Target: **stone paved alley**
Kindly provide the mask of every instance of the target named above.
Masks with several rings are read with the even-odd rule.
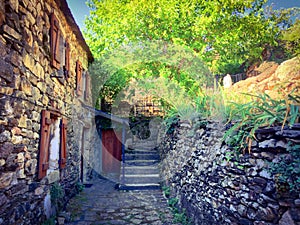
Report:
[[[80,194],[71,200],[67,206],[67,212],[71,214],[71,222],[65,224],[74,225],[87,225],[122,224],[145,224],[162,225],[173,224],[172,214],[168,206],[167,202],[160,189],[151,190],[118,191],[120,190],[115,189],[115,184],[110,181],[101,179],[93,180],[93,186],[86,188]]]

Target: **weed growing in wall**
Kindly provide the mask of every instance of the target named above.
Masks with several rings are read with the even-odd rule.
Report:
[[[290,192],[299,193],[300,193],[300,144],[292,144],[290,141],[288,145],[287,152],[290,154],[280,156],[280,158],[275,162],[270,163],[269,167],[269,171],[275,178],[277,191],[280,193],[282,192],[286,192],[285,188],[288,188]]]
[[[63,206],[64,191],[63,189],[59,183],[56,182],[52,184],[50,191],[51,198],[51,202],[55,207],[58,212]]]
[[[83,191],[85,186],[83,186],[85,185],[79,182],[78,181],[75,185],[76,191],[79,193]]]
[[[258,128],[276,126],[281,126],[288,125],[290,126],[299,121],[300,115],[300,97],[298,96],[287,95],[285,99],[273,99],[265,93],[258,95],[249,95],[253,97],[253,101],[244,104],[232,103],[231,106],[231,111],[230,115],[229,122],[231,126],[226,132],[223,138],[227,144],[237,151],[242,150],[244,153],[247,149],[250,154],[252,141],[256,139],[255,132]]]
[[[173,223],[177,224],[190,225],[191,223],[191,222],[187,216],[186,214],[186,210],[184,209],[179,209],[178,204],[179,201],[178,198],[174,197],[170,197],[171,191],[170,187],[166,186],[163,186],[162,189],[165,196],[167,197],[168,201],[168,205],[172,212],[173,216]]]

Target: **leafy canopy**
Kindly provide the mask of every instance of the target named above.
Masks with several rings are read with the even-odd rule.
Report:
[[[235,72],[241,63],[250,58],[260,56],[262,50],[265,44],[275,44],[274,37],[279,28],[265,15],[262,6],[267,0],[195,0],[120,0],[89,0],[88,5],[91,9],[91,14],[86,21],[86,25],[87,29],[85,33],[88,43],[95,57],[100,58],[104,54],[120,46],[147,41],[159,40],[187,47],[194,51],[210,68],[215,73]]]

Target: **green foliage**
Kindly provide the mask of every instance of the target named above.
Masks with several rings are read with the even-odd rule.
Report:
[[[283,32],[282,40],[286,41],[286,47],[289,52],[294,55],[300,55],[300,19],[299,19],[297,20],[296,20],[295,24]]]
[[[198,95],[200,91],[200,87],[204,85],[211,85],[212,81],[209,70],[193,52],[182,47],[165,43],[160,41],[153,42],[133,43],[130,46],[120,47],[104,55],[101,59],[97,60],[91,65],[89,70],[93,80],[93,95],[95,100],[99,98],[104,98],[108,100],[113,100],[122,97],[122,91],[128,87],[130,81],[138,80],[140,89],[145,90],[144,92],[157,90],[164,85],[164,90],[175,87],[176,91],[187,96],[193,97]],[[162,83],[151,84],[150,80],[154,82],[158,82],[162,81]]]
[[[170,190],[171,192],[170,187],[166,186],[163,186],[162,189],[164,194],[166,198],[169,198],[170,194]]]
[[[249,95],[255,98],[253,101],[244,104],[232,103],[231,108],[231,113],[229,121],[233,126],[225,132],[224,139],[228,145],[233,147],[236,151],[242,150],[244,153],[247,147],[250,153],[251,148],[251,144],[255,137],[255,131],[259,128],[264,127],[277,126],[292,125],[299,120],[300,116],[299,111],[300,113],[300,97],[298,96],[287,95],[286,99],[277,100],[273,99],[265,93],[257,96]]]
[[[171,208],[175,208],[176,207],[178,203],[178,199],[176,198],[169,198],[168,200],[168,204]]]
[[[80,193],[81,192],[83,191],[85,187],[84,184],[83,184],[79,182],[78,181],[75,185],[76,191]]]
[[[55,216],[51,217],[42,223],[42,225],[56,225],[55,217],[53,217]]]
[[[100,59],[105,53],[122,46],[129,46],[133,43],[142,43],[146,41],[162,40],[170,44],[179,45],[192,50],[198,56],[206,62],[214,73],[220,73],[230,72],[237,70],[239,65],[246,60],[250,58],[259,58],[262,50],[266,44],[276,45],[275,36],[278,32],[279,28],[274,20],[276,18],[270,16],[264,12],[263,6],[266,0],[240,0],[232,1],[224,0],[218,1],[176,0],[172,1],[164,0],[152,0],[154,1],[140,0],[121,1],[115,0],[89,0],[88,4],[91,9],[91,15],[87,18],[85,36],[90,47],[95,57]]]
[[[163,186],[162,189],[164,194],[168,200],[168,205],[173,215],[173,223],[177,224],[177,223],[185,225],[187,225],[191,224],[191,222],[188,218],[186,214],[186,210],[185,209],[181,210],[178,207],[178,198],[172,197],[170,197],[171,191],[170,187],[168,186]]]
[[[64,191],[60,184],[58,182],[54,182],[56,183],[53,183],[50,189],[51,202],[56,208],[59,211],[63,206]]]
[[[287,149],[288,155],[283,155],[275,162],[270,163],[269,168],[270,173],[276,178],[276,184],[278,192],[285,191],[284,188],[287,186],[290,192],[299,193],[300,193],[300,145],[298,144],[292,144],[290,141]]]
[[[174,223],[179,223],[184,225],[188,225],[192,223],[191,222],[186,215],[186,211],[185,209],[181,210],[179,209],[177,205],[178,205],[178,198],[169,198],[168,200],[168,204],[173,214],[174,219],[173,220]]]
[[[163,122],[164,122],[165,130],[167,134],[171,134],[173,133],[175,129],[178,124],[179,119],[178,116],[174,115],[176,116],[172,116],[165,118]]]

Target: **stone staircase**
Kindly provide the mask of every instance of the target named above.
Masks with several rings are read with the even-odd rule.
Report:
[[[160,188],[160,183],[161,181],[158,166],[160,159],[158,151],[155,148],[156,142],[152,141],[142,141],[142,140],[138,143],[136,143],[129,148],[125,150],[125,161],[122,165],[122,170],[121,172],[119,189],[124,190],[147,189],[156,189]]]

